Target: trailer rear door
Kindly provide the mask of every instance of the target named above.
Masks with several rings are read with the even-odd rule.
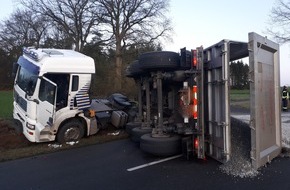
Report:
[[[229,45],[228,41],[224,40],[204,50],[204,104],[205,130],[204,128],[205,136],[205,142],[206,154],[223,163],[229,160],[231,151],[230,126],[229,101],[229,66],[230,54]]]
[[[248,45],[249,51],[250,73],[250,80],[251,82],[250,87],[251,119],[250,123],[251,131],[251,154],[252,164],[256,169],[265,164],[277,156],[278,156],[281,151],[281,119],[280,115],[281,113],[280,92],[279,59],[279,45],[255,33],[249,33],[249,41]]]

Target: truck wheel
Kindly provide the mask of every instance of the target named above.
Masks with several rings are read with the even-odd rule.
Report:
[[[175,135],[168,137],[152,137],[151,134],[146,134],[142,136],[140,142],[140,147],[143,151],[151,154],[157,156],[169,156],[181,153],[181,137],[177,135]]]
[[[63,143],[71,141],[76,141],[80,139],[84,136],[84,129],[82,125],[79,121],[73,120],[63,125],[59,130],[57,134],[56,138],[59,143]]]
[[[148,127],[136,127],[132,129],[131,134],[131,140],[134,142],[139,143],[140,141],[141,136],[145,134],[151,133],[152,132],[152,128]]]
[[[125,129],[126,127],[126,132],[130,135],[131,135],[132,129],[137,127],[141,127],[142,123],[140,122],[129,122],[128,124],[127,122]]]
[[[158,52],[151,52],[145,53],[140,55],[139,60],[139,62],[141,69],[150,70],[173,70],[177,69],[180,65],[180,57],[178,53],[166,51],[162,51]]]

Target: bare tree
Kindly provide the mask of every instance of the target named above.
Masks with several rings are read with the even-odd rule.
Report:
[[[72,48],[72,44],[74,44],[74,40],[68,35],[64,32],[54,27],[53,27],[51,28],[50,28],[44,40],[43,47],[50,48],[70,49]]]
[[[96,16],[98,13],[97,7],[92,4],[90,0],[29,0],[21,0],[22,4],[28,9],[36,13],[45,15],[49,18],[51,23],[53,23],[54,27],[58,30],[65,33],[70,39],[72,39],[75,46],[76,51],[82,51],[85,44],[90,34],[96,29],[95,27],[98,23],[99,16]]]
[[[290,41],[290,1],[288,0],[278,0],[274,7],[272,9],[270,16],[270,26],[267,30],[269,34],[275,38],[279,43],[285,43]]]
[[[101,8],[102,13],[103,17],[103,23],[102,27],[104,36],[106,34],[108,39],[111,39],[112,45],[115,50],[115,79],[114,77],[115,90],[120,90],[122,87],[121,83],[122,75],[122,60],[124,51],[127,47],[136,45],[141,44],[151,43],[156,41],[163,37],[169,37],[168,33],[169,34],[172,29],[170,19],[166,18],[167,9],[169,5],[168,0],[97,0],[96,5]]]
[[[2,49],[4,49],[7,51],[11,51],[16,48],[21,48],[24,46],[30,46],[34,45],[39,46],[39,44],[42,38],[47,27],[47,25],[43,16],[37,16],[28,10],[16,10],[10,17],[10,18],[6,20],[1,23],[0,38],[0,43],[1,47],[6,47]]]
[[[41,42],[44,42],[46,36],[48,31],[48,26],[49,28],[50,24],[47,20],[47,17],[44,15],[35,14],[28,10],[29,11],[25,11],[26,13],[25,12],[26,17],[23,17],[23,21],[26,22],[29,27],[30,27],[29,31],[29,36],[30,40],[34,41],[34,44],[37,48],[40,47]]]

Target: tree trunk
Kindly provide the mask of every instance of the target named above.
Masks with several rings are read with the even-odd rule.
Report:
[[[116,52],[115,69],[114,86],[114,90],[116,91],[120,91],[122,88],[122,56],[121,43],[116,43]]]
[[[75,42],[75,51],[76,51],[80,52],[80,48],[79,39],[77,38]]]

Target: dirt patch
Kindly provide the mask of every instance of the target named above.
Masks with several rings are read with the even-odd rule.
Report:
[[[0,152],[3,151],[10,149],[25,147],[30,145],[31,143],[26,139],[22,133],[18,133],[13,126],[13,122],[10,120],[0,120]]]
[[[124,129],[116,129],[115,127],[111,126],[98,132],[97,134],[89,137],[83,138],[77,143],[70,143],[61,145],[56,142],[38,143],[33,143],[27,140],[25,136],[21,133],[17,132],[13,126],[12,120],[6,120],[0,119],[0,162],[21,158],[35,156],[42,154],[54,152],[66,149],[76,148],[91,145],[117,140],[121,139],[128,138],[128,134],[126,133]]]

